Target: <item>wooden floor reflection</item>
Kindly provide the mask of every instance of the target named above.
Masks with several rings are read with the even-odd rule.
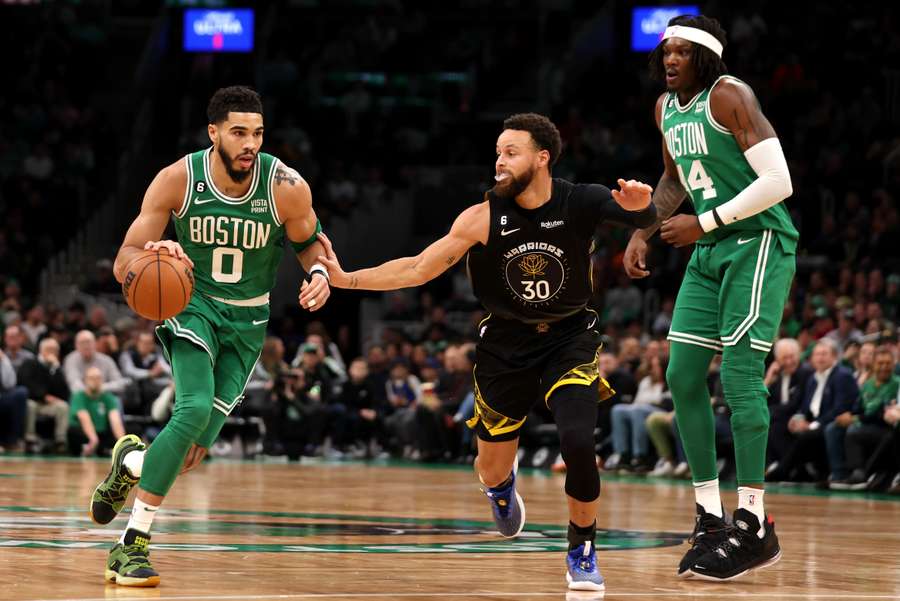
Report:
[[[422,599],[594,599],[589,595],[566,595],[563,552],[566,518],[562,476],[523,471],[519,487],[526,502],[529,524],[522,538],[506,542],[490,531],[489,510],[469,470],[352,463],[298,465],[214,462],[179,480],[154,524],[152,561],[163,578],[159,589],[134,589],[104,584],[103,569],[108,548],[126,522],[127,514],[106,527],[93,525],[85,515],[90,491],[108,467],[104,462],[0,457],[0,599],[17,601],[131,599],[193,600]],[[680,483],[621,479],[604,481],[599,561],[607,583],[606,599],[652,600],[675,599],[900,599],[900,501],[883,496],[820,495],[805,489],[771,491],[765,496],[784,550],[784,559],[772,568],[727,585],[677,580],[674,572],[692,524],[692,489]],[[734,495],[726,495],[726,504],[734,507]]]

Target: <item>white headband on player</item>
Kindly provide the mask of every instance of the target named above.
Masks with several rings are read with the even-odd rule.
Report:
[[[697,28],[675,25],[667,27],[662,38],[663,41],[673,37],[678,37],[706,47],[712,51],[721,58],[723,50],[723,45],[714,36],[707,32]]]

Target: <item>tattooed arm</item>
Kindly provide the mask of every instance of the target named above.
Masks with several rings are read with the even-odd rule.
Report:
[[[488,238],[490,214],[488,203],[484,202],[468,208],[457,217],[447,235],[431,244],[415,257],[406,257],[386,262],[379,266],[347,273],[343,271],[335,255],[330,242],[324,234],[319,235],[326,251],[325,256],[318,257],[319,261],[328,267],[333,286],[341,288],[355,288],[369,290],[391,290],[422,285],[441,274],[454,264],[476,243],[486,244]]]
[[[791,195],[792,187],[789,169],[780,143],[773,128],[762,112],[758,102],[749,86],[737,80],[726,78],[710,93],[709,106],[713,118],[732,133],[748,164],[758,177],[731,199],[698,216],[698,221],[704,232],[709,232],[720,227],[724,227],[762,212],[779,203]]]
[[[746,84],[726,77],[714,88],[710,95],[710,108],[714,119],[732,133],[741,151],[744,152],[764,140],[777,137],[775,130],[762,112],[759,104],[752,91]]]
[[[669,218],[682,203],[686,195],[678,176],[676,166],[667,149],[664,138],[662,138],[662,151],[664,167],[664,171],[653,193],[651,201],[656,208],[656,222],[646,228],[635,230],[629,242],[623,260],[626,273],[632,278],[639,278],[646,277],[650,273],[646,269],[646,261],[647,241],[660,227],[663,221]],[[656,126],[661,127],[661,112],[666,94],[662,94],[657,101],[655,111]]]
[[[297,171],[279,163],[274,174],[274,204],[280,220],[284,225],[286,236],[293,242],[302,243],[315,236],[318,219],[312,206],[312,198],[309,186]],[[302,306],[313,311],[322,307],[330,296],[328,280],[319,272],[318,277],[310,277],[309,282],[303,280],[299,301]],[[307,274],[316,262],[316,257],[324,251],[322,243],[317,240],[295,255],[298,261]]]

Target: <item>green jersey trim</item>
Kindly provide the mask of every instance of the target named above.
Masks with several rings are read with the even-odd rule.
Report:
[[[283,223],[278,213],[275,198],[274,184],[275,178],[275,174],[281,162],[277,157],[272,163],[267,184],[269,193],[268,197],[269,199],[271,213],[277,225],[281,226]]]
[[[259,181],[261,159],[257,156],[254,162],[252,177],[250,186],[246,194],[240,197],[231,197],[218,190],[215,184],[211,173],[210,158],[213,148],[211,147],[205,151],[203,156],[204,174],[210,189],[217,198],[229,204],[235,205],[242,204],[249,200],[256,191]]]
[[[734,77],[727,75],[722,75],[710,86],[705,108],[705,112],[708,123],[716,130],[726,135],[733,136],[732,132],[715,120],[711,107],[711,94],[716,85],[725,78],[730,78],[740,83],[744,83],[742,81]]]
[[[249,372],[240,393],[232,400],[230,404],[224,400],[214,396],[213,407],[228,417],[236,407],[245,394],[246,388],[255,370],[255,367],[249,371]],[[258,362],[262,352],[261,350],[253,364],[255,366]]]
[[[187,176],[186,187],[182,204],[177,212],[173,211],[173,214],[180,219],[184,217],[186,213],[190,203],[193,179],[193,168],[191,159],[191,155],[189,152],[183,159],[185,162]]]
[[[672,96],[674,96],[674,106],[677,111],[681,113],[684,113],[689,111],[697,101],[707,90],[704,89],[699,92],[683,107],[680,104],[677,93],[672,93]]]
[[[762,294],[770,246],[773,236],[773,230],[767,229],[763,233],[758,254],[751,291],[750,305],[748,313],[744,320],[731,335],[721,337],[724,346],[735,346],[759,318]]]
[[[206,342],[197,334],[191,330],[184,327],[174,317],[164,321],[172,330],[174,335],[187,340],[202,348],[208,354],[213,366],[215,365],[215,359],[211,350]],[[167,358],[171,364],[171,359],[167,357]]]

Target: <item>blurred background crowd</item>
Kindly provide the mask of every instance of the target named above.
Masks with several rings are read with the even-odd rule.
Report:
[[[110,261],[153,173],[186,152],[206,146],[205,104],[216,87],[238,83],[254,85],[264,97],[267,127],[265,148],[299,171],[312,186],[314,205],[347,269],[414,252],[447,230],[453,217],[491,185],[494,142],[504,116],[522,110],[542,111],[557,123],[565,144],[553,176],[610,185],[620,176],[655,184],[663,168],[651,110],[661,87],[647,77],[646,54],[628,49],[629,3],[459,0],[431,9],[410,1],[365,2],[286,1],[257,8],[257,46],[251,55],[186,54],[180,50],[179,8],[171,2],[160,10],[139,2],[4,6],[1,42],[12,65],[0,101],[0,304],[4,330],[0,371],[0,445],[8,452],[102,453],[124,429],[152,438],[165,422],[174,400],[169,368],[153,336],[153,326],[124,309]],[[736,6],[707,1],[700,9],[721,20],[730,40],[724,56],[731,72],[751,84],[786,149],[795,193],[786,203],[802,236],[797,273],[767,376],[772,420],[768,477],[854,489],[897,490],[897,328],[900,309],[900,11],[890,4],[818,5],[813,23],[802,4],[755,1]],[[276,291],[269,336],[240,408],[224,431],[218,454],[375,458],[396,457],[425,461],[471,461],[472,363],[476,326],[484,314],[471,294],[462,263],[424,288],[377,295],[338,291],[315,319],[292,304],[300,274],[289,256]],[[600,312],[606,342],[599,363],[618,394],[601,411],[597,438],[599,463],[608,470],[688,478],[664,381],[668,331],[674,299],[690,251],[653,242],[649,279],[630,281],[621,268],[628,231],[603,227],[597,233],[592,306]],[[535,466],[555,464],[552,418],[537,412],[527,420],[522,443]],[[723,477],[731,471],[728,409],[713,365],[708,379],[716,409]],[[824,31],[839,52],[823,53]]]

